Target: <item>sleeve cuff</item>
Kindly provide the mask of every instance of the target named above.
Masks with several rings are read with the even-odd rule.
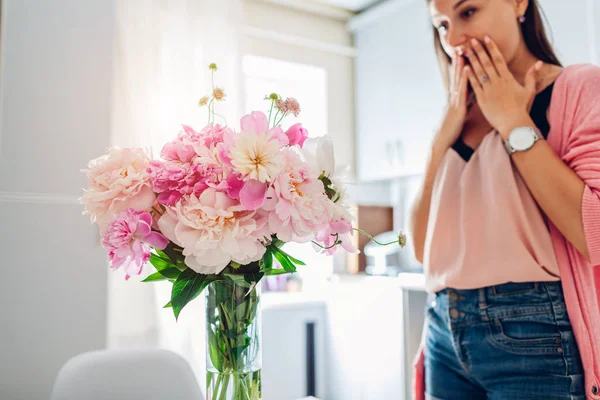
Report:
[[[583,224],[586,242],[591,264],[594,266],[600,266],[600,198],[587,184],[584,190],[582,202],[582,212]]]

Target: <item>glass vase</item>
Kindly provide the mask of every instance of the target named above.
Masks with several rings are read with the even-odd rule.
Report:
[[[258,400],[262,398],[261,366],[262,368],[261,334],[260,285],[250,284],[243,279],[233,280],[226,279],[213,282],[207,286],[206,304],[207,350],[206,356],[207,374],[206,388],[207,392],[207,400]]]

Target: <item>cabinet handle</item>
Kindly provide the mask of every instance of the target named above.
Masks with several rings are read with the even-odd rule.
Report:
[[[394,160],[394,149],[391,142],[389,140],[385,142],[385,148],[388,166],[393,167],[395,163]]]
[[[315,334],[315,322],[307,322],[306,325],[306,396],[316,396],[316,369]]]
[[[396,139],[396,149],[397,157],[398,161],[401,166],[404,166],[405,161],[404,156],[404,145],[402,140],[398,139],[397,141]]]

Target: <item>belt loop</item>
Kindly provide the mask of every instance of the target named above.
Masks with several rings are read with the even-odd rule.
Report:
[[[487,310],[488,306],[486,296],[486,288],[482,288],[478,289],[478,299],[480,314],[483,321],[489,321],[489,316],[488,318]]]

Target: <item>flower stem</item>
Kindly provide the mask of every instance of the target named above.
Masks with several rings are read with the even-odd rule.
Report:
[[[213,106],[214,101],[214,97],[209,103],[207,109],[208,107],[208,120],[207,124],[210,124],[211,116],[211,106]]]
[[[269,113],[269,119],[268,121],[270,127],[271,122],[271,118],[272,112],[274,105],[274,100],[271,100],[271,105]]]
[[[221,390],[221,386],[223,375],[224,374],[219,373],[218,374],[217,380],[213,389],[212,398],[212,400],[218,400],[218,395],[220,388]]]
[[[285,114],[284,112],[279,120],[274,126],[278,126],[282,121],[283,119],[287,114],[287,112],[285,112]]]
[[[313,243],[321,248],[321,249],[326,250],[330,249],[342,243],[338,240],[339,238],[339,234],[335,233],[337,234],[332,234],[332,236],[335,236],[336,240],[335,238],[334,244],[328,247],[321,246],[320,244],[314,241],[311,242]]]
[[[218,116],[224,121],[222,122],[226,125],[227,125],[227,121],[225,117],[219,114],[215,113],[212,114]]]
[[[158,215],[162,215],[163,213],[159,210],[154,207],[152,207],[152,211],[153,209]]]
[[[370,239],[374,242],[382,246],[385,246],[398,243],[398,240],[387,243],[381,243],[376,240],[369,234],[363,230],[358,228],[352,228],[355,230],[364,235]]]
[[[221,392],[221,396],[220,394],[219,400],[223,400],[226,398],[227,390],[226,390],[229,384],[229,379],[231,374],[226,374],[222,383]]]

